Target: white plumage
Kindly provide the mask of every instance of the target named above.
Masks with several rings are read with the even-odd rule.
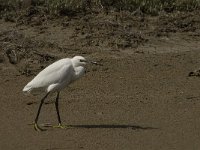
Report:
[[[24,87],[23,92],[28,92],[39,91],[44,92],[47,94],[42,99],[40,104],[36,118],[35,117],[34,127],[37,131],[42,129],[37,125],[37,123],[38,119],[42,105],[45,99],[48,95],[48,94],[53,92],[57,92],[57,96],[55,104],[56,109],[58,118],[59,125],[56,127],[60,127],[63,128],[62,124],[61,126],[61,121],[59,113],[58,104],[59,95],[60,91],[72,82],[83,76],[85,72],[85,70],[84,66],[85,66],[87,61],[84,57],[80,56],[76,56],[72,58],[67,58],[59,60],[52,64],[47,67],[43,70],[31,81]],[[95,64],[97,63],[95,62],[90,62]]]
[[[30,92],[38,89],[48,93],[48,92],[52,92],[59,91],[66,87],[69,84],[75,80],[79,78],[84,74],[85,70],[85,68],[83,67],[86,63],[86,59],[80,56],[77,56],[71,59],[67,58],[59,60],[50,65],[43,70],[31,81],[24,87],[23,92]],[[82,62],[79,61],[81,60]]]

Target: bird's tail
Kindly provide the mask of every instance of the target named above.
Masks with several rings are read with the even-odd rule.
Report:
[[[30,93],[32,89],[32,87],[27,84],[23,89],[23,92],[26,93]]]
[[[38,95],[44,92],[46,92],[46,89],[43,87],[35,87],[31,84],[27,84],[23,89],[22,92],[23,90],[24,94],[27,94]]]

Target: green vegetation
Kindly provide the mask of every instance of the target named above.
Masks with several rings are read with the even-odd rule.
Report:
[[[157,15],[160,11],[171,12],[179,10],[177,11],[192,11],[200,8],[200,0],[0,0],[0,13],[4,13],[6,11],[10,11],[15,10],[15,11],[31,6],[41,6],[46,8],[47,12],[47,13],[52,14],[60,15],[64,15],[71,11],[75,12],[88,11],[104,11],[115,10],[113,11],[127,10],[132,12],[138,10],[139,10],[144,13],[148,14],[152,14]]]

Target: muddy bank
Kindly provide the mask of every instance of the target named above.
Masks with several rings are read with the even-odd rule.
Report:
[[[198,12],[165,14],[155,17],[136,15],[126,12],[116,13],[107,14],[90,14],[83,16],[52,18],[46,18],[39,13],[20,17],[16,23],[0,20],[0,89],[2,109],[0,111],[2,115],[0,149],[7,149],[112,149],[160,149],[164,150],[173,149],[179,150],[196,149],[200,147],[199,140],[199,105],[199,89],[200,83],[198,77],[187,75],[192,71],[199,68],[199,46],[200,42],[199,31],[199,19]],[[75,83],[61,93],[60,107],[61,115],[64,124],[74,125],[73,129],[63,130],[48,128],[46,132],[38,133],[29,124],[33,122],[41,96],[27,96],[22,93],[23,86],[46,66],[60,58],[73,56],[82,55],[101,62],[104,66],[87,66],[87,73],[83,79]],[[57,124],[56,114],[53,102],[56,96],[52,94],[47,101],[41,113],[40,123],[46,123]]]

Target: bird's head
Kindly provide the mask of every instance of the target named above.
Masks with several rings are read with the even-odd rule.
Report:
[[[86,60],[87,59],[81,56],[76,56],[72,58],[73,65],[77,67],[80,66],[84,66],[88,63],[89,63],[97,65],[102,65],[97,63],[98,62]]]
[[[79,66],[85,66],[87,63],[87,61],[84,57],[80,56],[76,56],[72,58],[73,65],[78,67]]]

